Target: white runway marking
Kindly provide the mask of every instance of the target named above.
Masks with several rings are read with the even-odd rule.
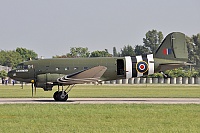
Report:
[[[69,98],[68,101],[64,102],[58,102],[53,100],[53,98],[0,98],[0,104],[200,104],[200,98]]]

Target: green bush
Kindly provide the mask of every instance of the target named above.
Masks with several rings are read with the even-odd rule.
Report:
[[[155,73],[148,76],[150,78],[163,78],[164,77],[163,74],[159,73]]]
[[[174,70],[169,70],[165,71],[165,74],[167,74],[171,77],[198,77],[200,74],[200,72],[196,70],[193,68],[191,69],[193,70],[188,69],[184,69],[181,67],[182,68],[172,69]]]
[[[183,67],[171,70],[168,70],[164,72],[164,73],[170,77],[200,77],[200,69],[197,70],[193,68],[191,70],[188,68],[181,68]],[[147,76],[150,78],[162,78],[164,77],[163,74],[159,73],[154,73],[154,74]]]
[[[1,70],[3,71],[0,71],[0,78],[5,78],[7,76],[7,72],[5,70]]]

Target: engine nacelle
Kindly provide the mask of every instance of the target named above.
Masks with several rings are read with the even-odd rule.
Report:
[[[37,77],[36,86],[39,87],[43,88],[45,90],[43,91],[48,91],[52,90],[52,88],[55,82],[57,82],[57,79],[65,75],[63,74],[57,74],[45,73],[47,74],[43,74],[37,75]]]

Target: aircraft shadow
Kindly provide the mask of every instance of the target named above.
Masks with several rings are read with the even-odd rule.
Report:
[[[32,100],[36,102],[47,103],[59,103],[57,102],[62,103],[74,103],[81,102],[79,103],[84,102],[91,102],[89,103],[94,102],[94,103],[105,102],[106,104],[106,102],[110,103],[108,102],[117,102],[115,103],[120,102],[118,103],[123,102],[145,102],[148,100],[107,100],[109,99],[102,100],[104,99],[100,100],[99,99],[95,100],[74,100],[60,101],[54,101],[53,99],[51,100]]]

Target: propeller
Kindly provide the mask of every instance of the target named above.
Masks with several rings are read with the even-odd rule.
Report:
[[[21,86],[23,90],[23,82],[21,82]]]
[[[36,84],[35,80],[31,80],[32,92],[32,98],[33,96],[33,92],[36,96]]]
[[[33,84],[34,80],[33,82],[31,80],[32,84],[32,98],[33,96],[33,86],[34,82]]]
[[[36,96],[36,81],[34,84],[34,89],[35,91],[34,90]]]

